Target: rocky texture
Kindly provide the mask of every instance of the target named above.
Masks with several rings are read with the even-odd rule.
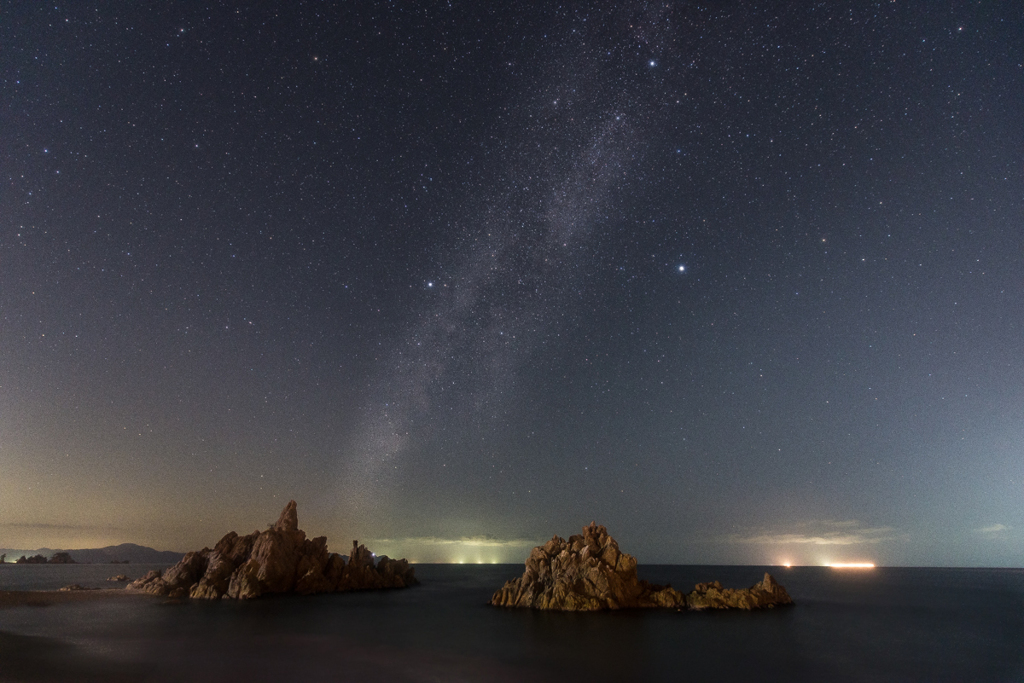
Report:
[[[700,610],[707,609],[759,609],[794,604],[785,588],[778,584],[770,574],[765,573],[762,581],[747,589],[725,589],[718,581],[697,584],[694,591],[687,595],[687,604],[690,609]]]
[[[634,557],[619,550],[617,542],[608,534],[605,527],[592,523],[579,535],[572,536],[567,540],[555,536],[544,545],[534,548],[526,562],[524,574],[520,578],[509,581],[491,597],[490,605],[568,611],[589,611],[632,608],[717,609],[736,608],[749,610],[793,603],[786,591],[769,574],[765,574],[764,580],[749,589],[725,589],[717,582],[698,584],[692,593],[685,595],[668,586],[653,585],[637,578],[637,563]]]
[[[583,528],[583,534],[571,536],[568,540],[555,536],[543,546],[535,547],[526,561],[525,573],[520,578],[509,581],[493,595],[490,605],[569,611],[582,611],[650,607],[682,608],[686,606],[686,597],[672,588],[654,585],[637,578],[637,563],[634,557],[619,550],[617,543],[607,532],[606,527],[592,524]]]
[[[417,583],[413,570],[406,560],[393,560],[383,556],[376,558],[363,546],[354,541],[349,561],[328,552],[326,536],[309,539],[298,527],[296,502],[291,501],[285,508],[276,524],[265,531],[242,536],[230,531],[214,547],[188,553],[175,565],[164,572],[152,571],[127,586],[128,590],[141,591],[174,598],[219,599],[223,597],[249,599],[268,594],[285,593],[313,594],[353,590],[408,587]]]
[[[95,590],[99,590],[96,588],[90,588],[84,587],[79,584],[70,584],[57,589],[61,592],[82,591]]]
[[[109,582],[128,582],[132,580],[126,575],[122,574],[118,574],[118,575],[110,577],[106,579]]]

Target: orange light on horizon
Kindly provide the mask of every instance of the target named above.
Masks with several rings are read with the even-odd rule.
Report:
[[[875,564],[863,562],[865,563],[832,563],[825,565],[832,568],[847,569],[871,569],[875,568]]]

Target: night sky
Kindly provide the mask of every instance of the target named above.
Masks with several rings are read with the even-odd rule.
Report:
[[[815,564],[844,560],[899,565],[1022,566],[1024,560],[1024,13],[1018,3],[682,3],[458,2],[259,3],[3,2],[0,16],[0,546],[72,548],[131,542],[184,552],[272,523],[289,498],[299,503],[300,527],[344,552],[355,537],[375,550],[420,561],[521,562],[533,545],[596,520],[643,562]]]

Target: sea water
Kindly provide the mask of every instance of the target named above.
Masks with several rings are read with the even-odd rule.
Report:
[[[841,570],[820,567],[640,566],[641,577],[687,591],[697,582],[715,580],[732,587],[750,586],[770,571],[795,600],[796,606],[756,612],[651,610],[572,614],[496,608],[485,605],[492,592],[523,570],[521,565],[416,565],[421,585],[410,589],[301,597],[272,597],[249,601],[187,601],[180,605],[147,596],[0,610],[0,680],[193,681],[315,681],[370,677],[383,681],[802,681],[1024,681],[1024,570],[904,568]],[[0,566],[0,590],[53,589],[69,583],[106,587],[111,566]],[[142,567],[115,567],[134,576]]]

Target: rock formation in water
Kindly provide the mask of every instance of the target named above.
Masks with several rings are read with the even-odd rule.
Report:
[[[493,595],[490,605],[569,611],[588,611],[648,607],[663,607],[682,608],[686,606],[686,597],[670,587],[656,586],[637,578],[637,563],[634,557],[619,550],[617,542],[608,534],[605,527],[593,523],[583,528],[583,535],[573,535],[567,540],[555,536],[543,546],[535,547],[526,561],[526,567],[523,576],[509,581]]]
[[[731,608],[750,609],[771,607],[793,603],[786,592],[768,573],[762,582],[749,589],[723,589],[718,582],[699,584],[690,595],[685,595],[668,586],[654,585],[638,579],[636,558],[619,550],[617,542],[608,534],[605,527],[592,523],[579,535],[572,536],[566,541],[556,535],[543,546],[535,547],[526,561],[525,573],[519,578],[510,580],[491,597],[490,605],[568,611],[589,611],[632,608],[718,609]]]
[[[106,579],[109,582],[123,582],[125,583],[131,581],[130,577],[124,574],[117,574],[119,575],[112,576]]]
[[[726,589],[717,581],[697,584],[693,592],[686,596],[688,609],[700,610],[707,609],[759,609],[794,604],[784,587],[777,583],[769,573],[765,573],[762,581],[747,589]]]
[[[164,572],[151,571],[125,588],[176,598],[187,597],[209,599],[231,598],[248,599],[268,594],[285,593],[313,594],[368,589],[401,588],[417,584],[413,569],[405,559],[393,560],[385,556],[376,559],[365,547],[354,541],[348,563],[340,555],[328,553],[326,536],[307,540],[305,533],[298,529],[296,503],[292,500],[283,510],[277,523],[265,531],[242,536],[230,531],[214,547],[187,553],[181,561]]]

